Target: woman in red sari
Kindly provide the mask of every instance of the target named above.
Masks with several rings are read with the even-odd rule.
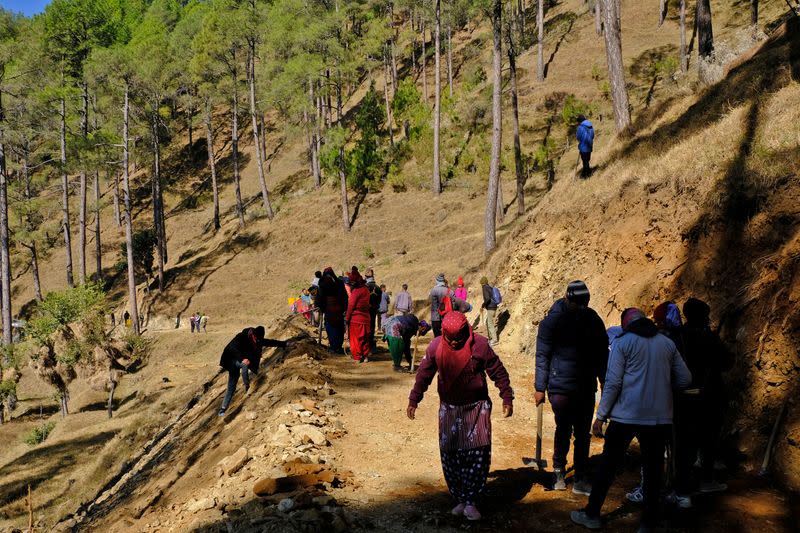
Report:
[[[476,506],[485,486],[491,459],[491,407],[486,378],[487,374],[499,389],[503,404],[503,417],[512,416],[514,395],[508,373],[499,358],[493,351],[486,338],[473,332],[464,314],[457,311],[450,311],[442,320],[442,336],[435,338],[429,346],[417,372],[415,385],[410,394],[407,415],[413,421],[417,406],[438,371],[438,393],[440,398],[439,419],[439,434],[440,452],[444,475],[449,491],[457,504],[452,511],[452,515],[462,515],[469,520],[478,520],[482,517]]]
[[[349,333],[349,341],[353,359],[362,362],[367,362],[370,351],[370,344],[369,339],[371,328],[370,301],[370,294],[363,278],[354,266],[349,276],[351,291],[345,318]]]

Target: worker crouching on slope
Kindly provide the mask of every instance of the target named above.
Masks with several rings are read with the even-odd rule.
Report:
[[[418,370],[414,387],[410,393],[407,416],[414,421],[416,408],[438,371],[438,393],[440,398],[439,419],[439,434],[440,454],[445,478],[449,491],[458,504],[452,510],[452,515],[463,515],[469,520],[478,520],[482,517],[476,506],[485,486],[491,462],[491,407],[486,378],[487,374],[499,389],[505,418],[512,416],[514,396],[508,373],[498,356],[494,353],[485,337],[474,333],[463,313],[451,311],[442,320],[442,336],[435,338],[429,346]]]
[[[658,332],[657,326],[638,309],[629,308],[622,312],[621,320],[624,333],[614,341],[608,364],[608,369],[600,403],[592,430],[596,436],[601,437],[604,422],[611,420],[605,434],[604,448],[587,506],[583,510],[571,512],[571,520],[590,529],[601,529],[600,511],[616,473],[624,461],[626,451],[635,436],[639,442],[643,461],[644,505],[640,532],[652,531],[658,523],[659,497],[664,465],[664,450],[671,437],[673,417],[673,389],[686,389],[691,382],[691,374],[673,342]]]
[[[417,317],[413,314],[407,314],[405,315],[397,315],[387,318],[382,325],[389,350],[393,363],[393,369],[396,373],[402,371],[401,363],[404,355],[409,367],[409,371],[413,370],[412,365],[411,342],[414,335],[423,336],[431,329],[428,323],[424,321],[419,321]]]
[[[265,338],[265,329],[262,325],[244,329],[233,338],[223,350],[219,364],[224,369],[228,371],[229,375],[227,389],[219,414],[220,417],[224,416],[234,394],[240,373],[245,387],[245,392],[249,392],[249,372],[258,373],[263,347],[288,347],[289,343],[278,340]]]

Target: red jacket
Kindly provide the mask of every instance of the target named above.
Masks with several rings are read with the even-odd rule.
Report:
[[[348,322],[367,324],[371,324],[370,307],[370,293],[366,286],[362,286],[357,288],[352,288],[350,296],[347,311],[344,319]]]

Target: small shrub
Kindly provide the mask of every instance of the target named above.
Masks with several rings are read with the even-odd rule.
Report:
[[[592,79],[596,81],[600,81],[604,76],[604,72],[606,71],[596,64],[593,64],[592,67],[591,71],[591,75]]]
[[[469,67],[465,74],[464,81],[464,86],[467,91],[470,91],[486,82],[488,78],[485,69],[480,64],[476,63]]]
[[[24,436],[23,441],[30,446],[35,446],[45,441],[55,426],[55,422],[47,422],[33,428],[29,433]]]
[[[609,100],[610,96],[610,86],[609,81],[605,80],[601,82],[600,82],[598,86],[598,88],[602,96],[605,100]]]
[[[370,245],[365,245],[363,249],[363,253],[365,258],[368,259],[372,259],[376,256],[375,255]]]
[[[132,331],[128,331],[121,337],[124,343],[127,351],[130,353],[133,358],[138,358],[145,359],[151,354],[153,343],[152,339],[147,338],[141,335],[138,335]]]

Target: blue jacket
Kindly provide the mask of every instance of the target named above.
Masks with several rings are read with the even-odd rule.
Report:
[[[641,425],[652,425],[671,424],[673,419],[673,389],[684,389],[689,386],[692,376],[673,342],[665,336],[659,333],[655,325],[648,319],[639,319],[632,324],[627,332],[617,338],[613,343],[601,399],[597,412],[597,419],[602,420],[610,419],[618,423]]]
[[[580,152],[592,152],[593,148],[594,132],[592,123],[588,120],[584,120],[578,127],[576,133],[576,138],[579,143],[578,147]]]
[[[604,323],[594,310],[589,308],[577,309],[572,308],[566,299],[562,298],[554,303],[547,315],[539,325],[537,337],[535,391],[559,394],[582,393],[595,394],[598,378],[602,384],[605,377],[608,354],[608,339]]]

